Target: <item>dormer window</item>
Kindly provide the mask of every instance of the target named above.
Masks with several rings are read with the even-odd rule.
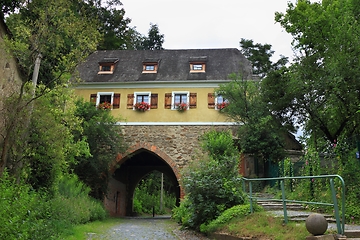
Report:
[[[115,66],[118,61],[118,59],[116,58],[104,58],[103,60],[99,62],[99,70],[98,74],[113,74],[115,67]]]
[[[207,57],[205,56],[201,56],[203,57],[190,57],[189,61],[190,67],[190,73],[202,73],[206,71],[206,65]]]
[[[143,61],[143,68],[142,73],[157,73],[159,64],[159,61],[161,60],[157,59],[147,59]]]
[[[112,65],[100,65],[100,72],[108,72],[112,71],[111,66]]]
[[[158,66],[157,63],[144,63],[143,68],[142,74],[143,73],[157,73]]]

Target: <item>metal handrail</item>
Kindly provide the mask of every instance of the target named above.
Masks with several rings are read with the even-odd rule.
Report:
[[[282,200],[276,199],[265,199],[268,200],[281,201],[283,204],[284,216],[284,220],[286,224],[288,221],[286,205],[287,201],[288,202],[319,205],[332,206],[334,207],[334,212],[336,220],[337,230],[338,233],[344,235],[345,219],[345,185],[344,181],[342,177],[338,175],[322,175],[318,176],[305,176],[287,177],[265,178],[253,178],[255,179],[242,178],[243,182],[243,191],[246,192],[245,182],[249,182],[249,188],[250,210],[253,214],[253,200],[260,199],[252,195],[252,182],[261,181],[276,180],[280,180],[282,195]],[[332,195],[332,199],[333,203],[312,202],[292,200],[286,199],[285,191],[285,187],[284,180],[301,179],[315,179],[318,178],[330,178],[330,186]],[[338,178],[340,180],[342,188],[341,195],[341,211],[342,209],[341,223],[340,220],[339,209],[337,201],[335,188],[334,183],[334,178]]]

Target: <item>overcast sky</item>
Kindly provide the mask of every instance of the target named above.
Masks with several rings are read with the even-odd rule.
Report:
[[[184,0],[122,0],[123,6],[126,12],[125,16],[132,19],[130,26],[136,26],[137,31],[144,35],[147,35],[151,23],[158,24],[160,33],[165,35],[165,41],[163,45],[164,49],[191,49],[214,48],[239,48],[239,42],[241,38],[252,39],[255,43],[259,43],[263,44],[267,43],[272,45],[275,51],[274,60],[281,54],[291,58],[292,54],[291,45],[291,36],[283,30],[279,24],[275,23],[274,16],[275,12],[285,12],[288,1],[295,2],[295,0]]]

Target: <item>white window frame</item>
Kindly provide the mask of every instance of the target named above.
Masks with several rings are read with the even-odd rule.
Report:
[[[133,103],[134,101],[133,105],[135,105],[137,102],[137,96],[140,95],[144,95],[146,96],[147,94],[148,98],[148,102],[147,102],[150,106],[151,102],[151,92],[134,92],[134,99]],[[134,110],[136,110],[134,106],[133,109]],[[148,110],[150,110],[149,108]]]
[[[217,104],[218,106],[219,101],[218,103],[218,98],[222,98],[223,100],[223,102],[228,102],[226,103],[230,102],[226,99],[224,99],[224,98],[221,94],[217,94],[219,95],[216,95],[215,100],[215,109],[217,110],[221,110],[219,109],[218,109]]]
[[[100,103],[100,97],[103,95],[111,95],[111,100],[110,104],[113,105],[114,93],[115,92],[97,92],[96,105],[98,107]]]
[[[187,109],[189,109],[190,92],[188,91],[173,91],[172,94],[172,98],[171,109],[173,110],[177,110],[175,104],[175,95],[180,94],[184,95],[186,94],[187,98],[186,96],[187,101],[186,99],[187,102],[186,102],[188,105]]]

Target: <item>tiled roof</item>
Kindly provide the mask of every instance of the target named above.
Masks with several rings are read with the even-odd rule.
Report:
[[[229,80],[228,75],[232,73],[242,73],[245,78],[251,78],[251,63],[242,55],[238,49],[233,48],[229,49],[196,49],[174,50],[123,50],[97,51],[90,55],[84,63],[79,66],[80,77],[83,81],[90,82],[126,82],[149,81],[171,81],[194,80]],[[113,74],[98,74],[99,68],[99,64],[105,62],[117,60]],[[204,62],[206,65],[206,72],[190,73],[190,62]],[[157,73],[142,73],[144,62],[158,62],[158,69]]]

